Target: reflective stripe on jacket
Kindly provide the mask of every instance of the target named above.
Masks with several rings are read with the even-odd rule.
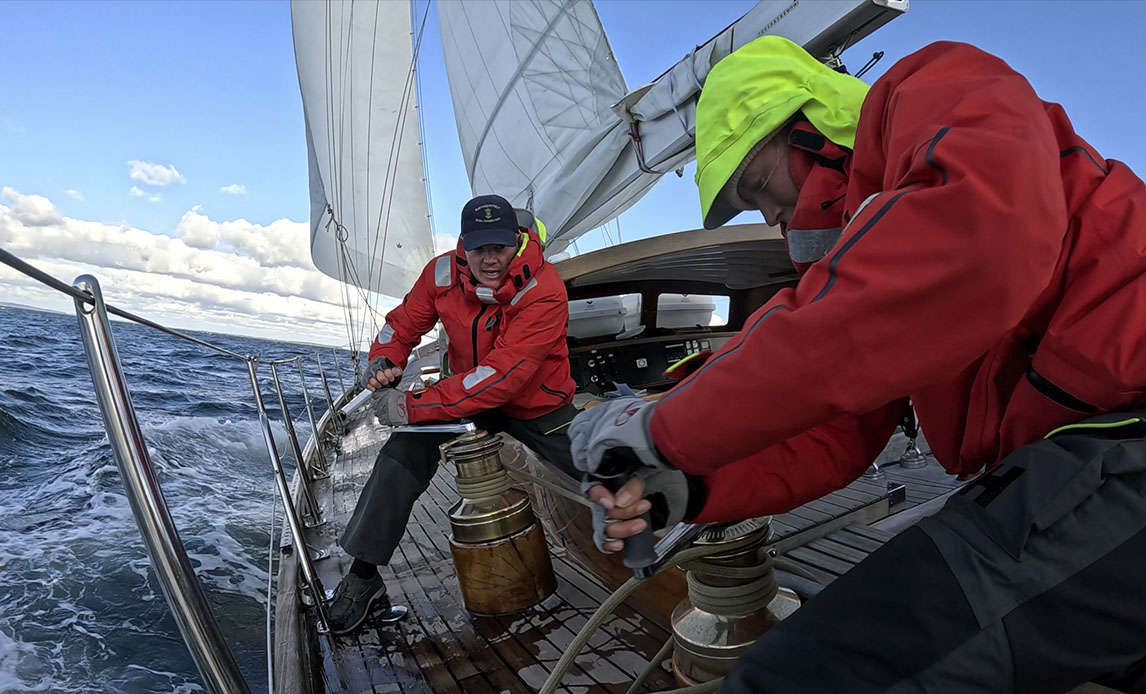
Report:
[[[401,304],[386,315],[386,322],[371,348],[369,359],[385,356],[403,368],[411,351],[440,319],[449,339],[448,355],[454,374],[423,390],[412,391],[406,396],[410,423],[452,420],[499,407],[510,417],[532,420],[571,401],[575,386],[570,374],[566,336],[568,306],[565,288],[553,267],[544,261],[536,232],[528,231],[526,244],[510,264],[506,278],[496,291],[478,284],[469,271],[462,247],[431,260]]]
[[[802,256],[804,273],[796,288],[782,290],[746,320],[743,331],[659,402],[650,422],[659,452],[685,472],[707,476],[708,502],[694,521],[714,521],[784,511],[856,479],[883,446],[910,397],[935,456],[951,473],[971,473],[1061,425],[1142,402],[1146,379],[1146,187],[1123,163],[1104,159],[1075,133],[1061,106],[1040,101],[1027,81],[998,59],[968,45],[937,42],[900,61],[873,85],[863,105],[851,159],[836,185],[819,162],[808,175],[788,235],[792,252],[792,233],[820,210],[837,209],[835,218],[813,220],[824,229],[840,228],[840,236],[821,259]]]

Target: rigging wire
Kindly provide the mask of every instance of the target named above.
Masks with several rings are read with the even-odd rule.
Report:
[[[7,251],[0,248],[0,262],[54,289],[86,303],[94,303],[90,295],[65,283],[24,261]],[[240,354],[154,322],[109,304],[105,304],[107,312],[213,350],[219,353],[231,356],[248,362],[252,357]]]
[[[880,61],[884,55],[884,51],[878,51],[873,53],[872,58],[859,69],[855,75],[856,78],[860,78]]]
[[[346,328],[348,344],[353,351],[355,344],[354,321],[354,315],[351,307],[352,301],[352,296],[347,285],[347,278],[346,274],[347,266],[347,252],[344,244],[340,243],[338,247],[340,259],[339,267],[340,283],[340,291],[346,310]]]
[[[420,117],[422,88],[421,73],[417,68],[417,62],[415,58],[415,108],[420,112],[417,120],[419,128],[419,145],[421,153],[423,178],[427,203],[427,216],[432,242],[436,236],[435,222],[430,184],[430,162],[426,149],[427,142],[424,119]],[[414,3],[411,3],[411,14],[414,15]],[[427,0],[427,12],[429,8],[430,0]],[[434,248],[436,254],[436,242]]]
[[[378,309],[366,291],[374,279],[376,265],[384,266],[385,241],[387,237],[391,206],[396,188],[397,169],[401,146],[400,134],[404,129],[408,106],[414,88],[413,83],[414,70],[429,11],[428,2],[422,19],[403,91],[399,117],[392,138],[386,173],[383,183],[383,201],[378,210],[378,222],[381,227],[385,210],[385,224],[381,234],[376,233],[368,243],[366,256],[371,259],[366,284],[362,283],[351,252],[346,248],[345,227],[329,203],[328,210],[336,227],[341,254],[340,281],[345,282],[350,279],[358,290],[362,302],[359,325],[361,331],[356,333],[353,326],[356,309],[346,294],[342,295],[348,324],[350,349],[356,351],[355,337],[364,341],[369,323],[378,329]],[[338,138],[334,134],[334,99],[330,77],[334,63],[332,39],[328,20],[327,35],[327,66],[329,127],[328,134],[332,141],[331,150],[340,166],[332,166],[335,200],[343,200],[343,152],[339,147],[337,152],[333,140],[341,142],[345,133],[345,109],[347,100],[354,101],[353,95],[346,90],[347,78],[353,90],[353,75],[347,76],[351,43],[344,40],[338,60],[339,77]],[[357,253],[357,236],[353,242]],[[372,68],[371,81],[372,86],[374,73]]]
[[[428,2],[414,44],[404,87],[399,114],[392,137],[391,148],[383,194],[385,197],[388,183],[389,194],[379,208],[376,230],[380,228],[380,237],[381,252],[372,257],[368,278],[372,281],[375,263],[384,266],[393,196],[396,188],[398,160],[401,152],[402,141],[400,137],[405,125],[409,102],[413,92],[415,66],[417,62],[429,8]],[[385,221],[381,216],[385,210]]]

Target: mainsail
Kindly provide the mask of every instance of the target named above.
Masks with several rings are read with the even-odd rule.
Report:
[[[343,283],[388,296],[403,296],[434,252],[428,217],[416,105],[414,62],[416,36],[411,33],[410,4],[345,0],[322,2],[295,0],[291,5],[294,45],[305,119],[309,161],[311,208],[311,254],[317,269]]]
[[[765,33],[786,36],[823,59],[835,55],[907,9],[907,0],[763,0],[738,21],[689,54],[652,83],[628,92],[591,0],[492,0],[483,3],[439,2],[438,9],[448,76],[463,154],[474,194],[498,193],[517,206],[531,209],[548,227],[551,251],[559,251],[580,235],[609,221],[639,200],[662,175],[693,159],[694,108],[708,70],[728,53]]]

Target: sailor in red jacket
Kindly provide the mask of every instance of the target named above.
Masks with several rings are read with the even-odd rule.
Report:
[[[538,232],[519,225],[515,211],[503,197],[488,195],[474,198],[463,207],[458,249],[432,259],[401,304],[390,312],[370,351],[364,386],[375,391],[372,405],[380,423],[388,426],[469,418],[482,429],[507,432],[565,474],[573,475],[566,428],[577,411],[571,404],[575,386],[570,374],[566,340],[568,304],[564,285],[554,268],[544,261]],[[413,504],[428,486],[438,465],[439,445],[455,437],[451,434],[394,433],[383,447],[340,542],[355,561],[340,583],[328,608],[335,633],[351,632],[363,622],[373,602],[385,600],[386,589],[376,567],[387,563],[404,532]],[[449,339],[448,358],[453,374],[426,388],[409,391],[394,388],[413,348],[440,320]]]
[[[706,228],[716,228],[743,209],[756,209],[782,229],[802,278],[751,315],[741,332],[657,403],[620,401],[582,413],[570,428],[577,467],[592,472],[608,451],[690,474],[686,517],[699,523],[783,512],[849,483],[867,469],[911,403],[937,459],[952,473],[988,471],[935,515],[900,534],[755,644],[728,676],[722,692],[1064,691],[1090,678],[1127,669],[1146,654],[1146,442],[1146,417],[1134,412],[1146,395],[1146,187],[1122,162],[1104,159],[1074,131],[1061,106],[1041,101],[1026,80],[998,59],[963,43],[935,43],[900,61],[871,87],[827,68],[785,38],[762,37],[735,52],[711,70],[696,111],[697,173]],[[598,486],[589,494],[610,510],[609,537],[627,538],[645,526],[636,516],[650,507],[637,480],[613,495]]]

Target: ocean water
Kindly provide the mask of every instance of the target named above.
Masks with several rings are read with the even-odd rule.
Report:
[[[0,306],[0,692],[203,692],[197,672],[153,575],[102,425],[75,317]],[[244,363],[139,325],[115,321],[113,329],[136,411],[169,507],[223,633],[253,691],[267,691],[265,624],[268,548],[274,482]],[[316,418],[327,409],[311,347],[221,335],[199,336],[233,351],[273,359],[302,354]],[[295,464],[279,414],[269,366],[259,369],[264,400],[275,424],[275,438],[289,476]],[[278,368],[302,446],[310,434],[296,367]],[[341,393],[329,350],[320,351],[334,395]],[[349,358],[339,354],[344,379],[351,378]]]

